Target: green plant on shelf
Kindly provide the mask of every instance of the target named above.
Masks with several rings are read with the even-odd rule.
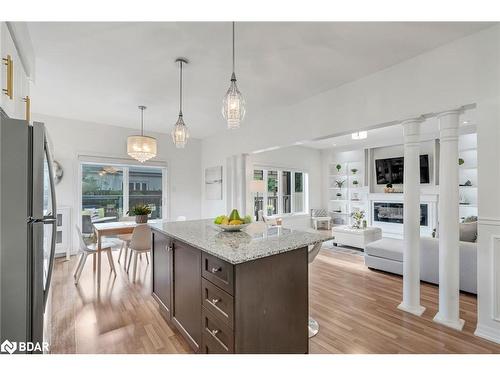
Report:
[[[357,187],[359,183],[357,180],[355,180],[351,183],[356,187]]]
[[[351,170],[352,174],[355,175],[357,173],[358,169],[354,168],[352,169]]]
[[[338,164],[336,165],[337,173],[339,173],[342,167],[341,164]]]
[[[338,188],[342,188],[345,181],[346,180],[336,180],[335,182]]]
[[[465,162],[463,158],[459,158],[458,161],[459,166],[463,165]]]

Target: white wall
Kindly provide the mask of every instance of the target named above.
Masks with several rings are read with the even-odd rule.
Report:
[[[137,131],[120,127],[92,123],[37,114],[33,114],[33,120],[45,123],[54,149],[54,157],[61,165],[64,171],[63,179],[56,187],[58,206],[68,206],[72,208],[72,217],[73,227],[78,214],[78,165],[78,155],[95,156],[100,156],[133,160],[126,154],[126,142],[127,136],[137,133]],[[201,208],[200,177],[201,142],[196,139],[191,139],[185,149],[175,149],[168,134],[147,133],[157,138],[158,144],[158,155],[154,160],[164,161],[167,168],[168,193],[167,198],[167,213],[169,217],[174,219],[178,216],[185,216],[189,219],[196,219],[200,217]]]
[[[281,145],[290,145],[301,141],[348,133],[365,128],[416,117],[422,114],[440,112],[473,103],[477,104],[478,133],[479,225],[478,254],[478,335],[500,342],[500,248],[500,225],[500,195],[497,190],[500,185],[500,109],[500,26],[495,26],[463,38],[371,75],[315,96],[294,106],[279,108],[267,113],[252,113],[250,102],[246,119],[239,130],[234,132],[224,131],[202,140],[202,166],[222,164],[227,155],[249,152]],[[211,216],[213,207],[202,200],[202,212],[203,216]]]

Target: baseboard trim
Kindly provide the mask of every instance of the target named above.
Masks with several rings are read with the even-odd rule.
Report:
[[[484,339],[500,344],[500,330],[493,329],[489,327],[482,325],[478,324],[474,333],[474,335],[475,335]]]

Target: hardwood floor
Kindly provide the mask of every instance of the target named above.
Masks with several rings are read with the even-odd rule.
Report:
[[[71,261],[57,260],[55,265],[52,283],[52,318],[51,353],[177,353],[191,353],[191,349],[176,330],[168,325],[160,314],[156,303],[151,296],[150,269],[144,257],[138,265],[136,284],[131,283],[122,265],[116,262],[118,252],[113,252],[117,274],[116,279],[110,271],[107,261],[103,262],[100,296],[96,291],[96,276],[92,270],[91,257],[89,257],[81,276],[78,286],[74,285],[73,273],[76,266],[77,257],[71,257]]]
[[[402,277],[366,269],[361,255],[337,252],[324,248],[310,267],[310,314],[320,323],[320,333],[310,341],[310,353],[500,353],[500,346],[474,336],[476,317],[476,296],[461,294],[461,316],[466,322],[463,333],[435,324],[432,319],[437,311],[438,287],[422,283],[422,304],[427,308],[422,317],[416,317],[395,308],[401,301]],[[77,258],[73,257],[70,261],[58,260],[55,267],[52,288],[52,326],[51,353],[191,353],[190,349],[175,328],[169,326],[160,315],[156,303],[150,295],[150,268],[143,259],[138,269],[138,281],[132,285],[122,266],[117,264],[117,278],[110,277],[108,264],[103,264],[102,290],[100,295],[94,292],[96,280],[90,263],[86,265],[78,287],[73,284],[73,273]]]

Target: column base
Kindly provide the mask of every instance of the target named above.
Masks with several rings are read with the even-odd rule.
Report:
[[[445,319],[441,316],[439,312],[438,312],[433,319],[434,322],[441,324],[453,329],[460,331],[462,331],[465,322],[463,319],[453,320],[449,320]]]
[[[421,316],[425,310],[425,307],[419,305],[415,306],[410,306],[406,305],[402,302],[397,308],[401,310],[412,314],[417,316]]]

